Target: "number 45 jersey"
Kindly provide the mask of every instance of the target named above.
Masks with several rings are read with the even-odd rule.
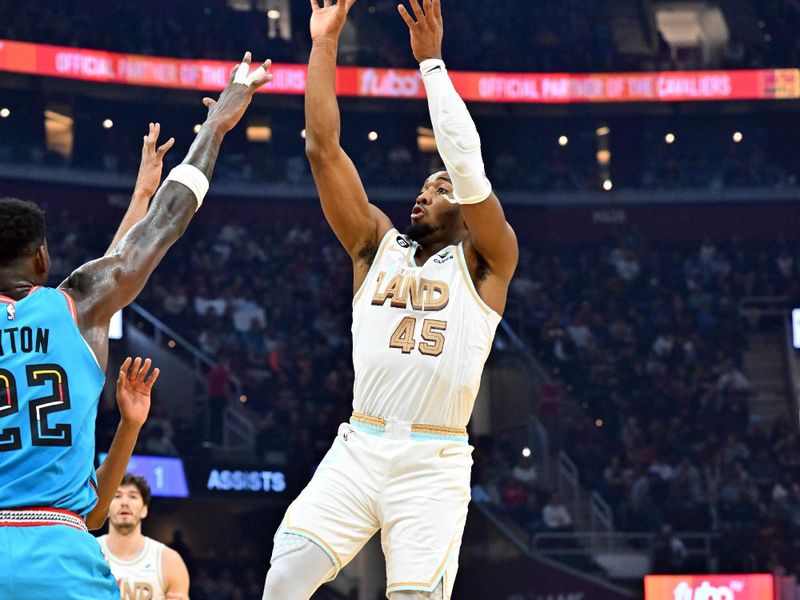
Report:
[[[481,375],[501,317],[484,303],[476,291],[467,267],[462,244],[448,246],[418,267],[415,262],[416,243],[392,229],[384,237],[362,287],[354,296],[353,311],[354,411],[369,416],[462,429],[468,423],[480,384]]]
[[[94,355],[78,329],[74,302],[64,291],[48,288],[33,288],[26,297],[17,301],[0,295],[0,509],[36,507],[49,507],[67,510],[85,516],[97,502],[94,466],[95,422],[98,402],[105,378]]]

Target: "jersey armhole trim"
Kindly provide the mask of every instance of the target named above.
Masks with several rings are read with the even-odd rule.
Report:
[[[379,261],[387,245],[389,240],[393,234],[397,233],[396,229],[392,227],[384,236],[381,242],[371,265],[366,275],[364,280],[353,298],[352,304],[355,305],[358,301],[371,276],[376,265]]]
[[[168,591],[165,584],[163,563],[165,554],[164,550],[165,546],[163,543],[158,542],[158,546],[156,547],[157,563],[157,579],[162,590],[166,594],[167,590]]]
[[[458,260],[460,269],[464,278],[468,289],[479,308],[487,315],[496,315],[497,313],[490,307],[486,303],[480,296],[477,291],[469,271],[463,248],[463,242],[460,242],[457,247]]]
[[[73,299],[68,293],[58,287],[57,289],[65,298],[67,302],[68,308],[73,319],[77,326],[78,321],[76,307]],[[37,288],[32,288],[31,293],[36,289]]]
[[[60,288],[54,288],[63,295],[67,303],[69,311],[72,316],[77,332],[98,368],[104,380],[105,380],[105,371],[101,366],[97,356],[80,330],[78,324],[77,311],[75,303],[71,296],[67,292]]]

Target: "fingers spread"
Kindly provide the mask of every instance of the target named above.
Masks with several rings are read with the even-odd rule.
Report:
[[[145,385],[149,386],[147,387],[151,387],[154,385],[160,374],[160,370],[159,368],[155,368],[148,379],[145,381]]]
[[[122,379],[126,377],[132,361],[131,357],[127,357],[121,365],[119,374],[119,378]]]
[[[237,67],[234,78],[234,83],[242,84],[247,86],[247,82],[249,70],[249,61],[244,61]]]
[[[154,143],[154,137],[153,139],[154,131],[155,127],[153,123],[149,123],[148,133],[145,137],[145,146],[149,146],[152,147]]]
[[[268,73],[268,71],[272,64],[271,60],[267,59],[261,66],[252,73],[249,74],[247,80],[249,85],[253,86],[256,88],[260,87],[272,79],[272,74]]]
[[[175,139],[171,137],[168,141],[158,148],[157,152],[158,158],[163,158],[163,157],[175,143]]]
[[[128,373],[128,379],[131,383],[136,379],[141,366],[142,360],[140,357],[136,357],[133,363],[133,367]]]
[[[318,0],[310,0],[312,11],[316,11],[320,9],[319,5],[317,1]]]
[[[398,5],[398,11],[405,22],[409,28],[413,28],[415,26],[415,22],[406,9],[403,5]]]
[[[152,363],[151,359],[147,358],[144,362],[141,369],[138,373],[136,378],[138,382],[143,382],[150,369]]]
[[[421,6],[419,4],[418,0],[410,0],[410,4],[413,12],[417,20],[422,20],[425,16]]]
[[[262,77],[253,81],[251,85],[254,89],[257,89],[269,82],[273,80],[273,76],[270,72]]]

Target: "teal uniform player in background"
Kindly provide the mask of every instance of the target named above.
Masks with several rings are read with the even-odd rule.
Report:
[[[0,600],[119,600],[120,592],[95,539],[88,532],[87,523],[100,508],[102,523],[120,478],[95,478],[93,467],[95,414],[108,357],[108,328],[111,316],[136,298],[167,251],[182,235],[202,201],[196,179],[210,180],[223,137],[240,121],[258,88],[270,80],[266,63],[256,76],[245,78],[251,58],[248,52],[218,100],[203,99],[209,113],[183,163],[195,174],[193,179],[165,180],[141,219],[132,218],[105,256],[81,266],[56,289],[42,288],[49,278],[50,260],[46,243],[44,214],[35,204],[11,199],[0,200],[0,339],[4,348],[0,354]]]

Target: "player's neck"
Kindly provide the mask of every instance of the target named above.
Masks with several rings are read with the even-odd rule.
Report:
[[[141,527],[137,527],[127,533],[120,532],[113,527],[109,527],[109,534],[107,540],[107,545],[110,552],[117,558],[123,560],[131,560],[135,558],[142,552],[145,542],[145,538],[141,532]]]
[[[422,266],[431,257],[439,253],[446,247],[460,243],[461,239],[445,239],[439,238],[437,239],[424,239],[417,242],[418,246],[414,258],[418,266]]]
[[[18,272],[12,272],[7,269],[0,268],[0,295],[5,296],[14,300],[20,300],[28,295],[30,289],[36,285],[26,278],[20,276]]]

